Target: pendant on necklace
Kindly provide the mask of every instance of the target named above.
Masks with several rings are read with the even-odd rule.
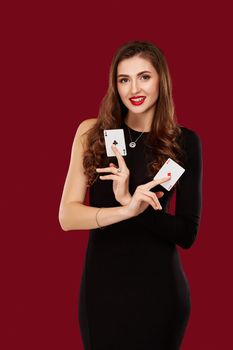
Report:
[[[134,142],[130,142],[129,145],[132,149],[133,148],[136,146],[136,143]]]

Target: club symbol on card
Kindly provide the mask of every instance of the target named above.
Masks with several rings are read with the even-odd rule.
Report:
[[[108,157],[115,156],[116,156],[114,146],[117,147],[117,148],[120,153],[120,154],[125,156],[127,154],[127,150],[125,142],[124,131],[123,129],[108,129],[103,131],[104,136],[105,146],[106,152]]]

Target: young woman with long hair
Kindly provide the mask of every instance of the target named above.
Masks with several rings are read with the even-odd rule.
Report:
[[[189,285],[180,260],[177,245],[185,249],[191,248],[196,238],[200,224],[202,195],[202,158],[201,141],[196,132],[178,124],[173,101],[171,79],[167,63],[162,50],[149,41],[130,41],[123,44],[115,53],[110,67],[108,90],[101,103],[97,118],[86,119],[80,123],[74,137],[69,168],[65,182],[59,210],[59,220],[63,230],[90,230],[80,290],[78,310],[81,334],[85,350],[120,350],[179,349],[190,317],[191,301]],[[173,174],[154,180],[154,176],[169,157],[183,167],[185,171],[172,189],[168,191],[161,185],[171,178]],[[127,153],[124,157],[117,147],[111,146],[115,156],[109,157],[106,153],[104,134],[105,129],[123,129],[126,143]],[[176,192],[175,215],[168,213],[169,204],[175,190]],[[89,190],[89,204],[84,203]]]

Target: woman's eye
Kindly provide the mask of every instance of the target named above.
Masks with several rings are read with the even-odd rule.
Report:
[[[123,78],[118,81],[121,83],[123,83],[124,80],[127,80],[127,78]]]
[[[144,80],[149,80],[150,78],[150,76],[148,75],[144,75],[141,77],[147,78]]]

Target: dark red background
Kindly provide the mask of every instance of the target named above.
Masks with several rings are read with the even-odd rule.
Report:
[[[2,87],[1,100],[1,185],[1,246],[2,250],[1,297],[1,316],[3,323],[2,349],[41,349],[63,349],[72,350],[82,349],[78,318],[78,292],[88,235],[88,231],[62,231],[58,219],[58,210],[64,182],[68,168],[73,137],[81,120],[97,116],[99,105],[107,89],[109,68],[112,56],[117,48],[126,41],[135,39],[150,40],[163,49],[168,61],[173,83],[173,94],[179,122],[197,132],[201,136],[203,152],[203,206],[201,223],[197,241],[190,250],[180,250],[184,268],[191,287],[192,314],[181,350],[209,350],[230,349],[232,345],[231,323],[232,309],[232,246],[233,242],[231,223],[231,175],[228,162],[231,157],[232,79],[231,25],[232,21],[230,7],[226,1],[216,2],[174,2],[163,4],[154,1],[127,3],[120,1],[111,3],[45,2],[14,2],[2,7],[1,32],[3,36],[1,43],[1,83]]]

